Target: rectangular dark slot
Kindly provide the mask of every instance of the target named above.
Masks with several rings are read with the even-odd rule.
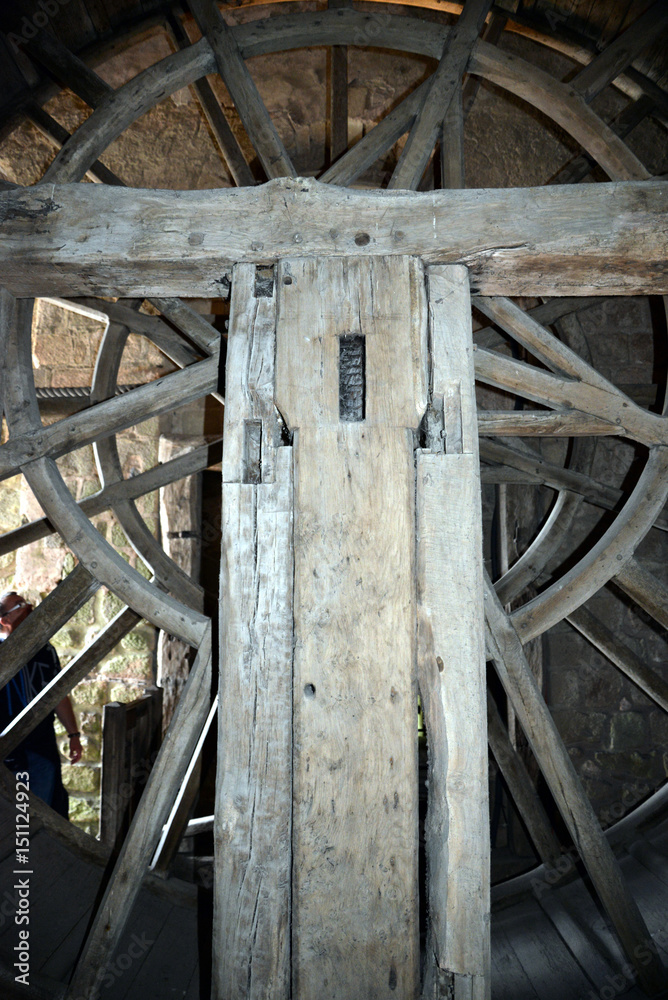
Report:
[[[244,424],[244,445],[242,481],[247,484],[261,484],[261,456],[262,422],[258,420],[246,420]]]
[[[358,422],[365,420],[365,337],[360,335],[348,335],[339,337],[339,413],[341,421]]]
[[[272,297],[274,288],[274,269],[270,266],[257,266],[255,270],[255,297]]]

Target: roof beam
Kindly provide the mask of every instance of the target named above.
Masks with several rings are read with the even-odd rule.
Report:
[[[668,183],[657,181],[547,187],[530,189],[446,190],[426,193],[347,190],[310,180],[282,178],[252,189],[159,192],[78,184],[48,185],[0,192],[0,272],[4,285],[16,295],[178,295],[220,297],[228,282],[227,270],[234,262],[265,263],[296,255],[347,256],[415,254],[429,263],[463,263],[469,268],[472,290],[484,295],[623,295],[668,293]]]

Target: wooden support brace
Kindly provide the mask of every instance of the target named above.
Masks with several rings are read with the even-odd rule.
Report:
[[[417,452],[417,515],[418,675],[429,750],[429,803],[425,835],[427,852],[429,919],[423,998],[439,997],[450,980],[457,998],[466,984],[475,1000],[489,998],[491,987],[489,924],[489,840],[484,635],[482,615],[482,528],[469,289],[466,269],[459,267],[432,267],[428,273],[430,327],[432,352],[432,427],[427,450]]]

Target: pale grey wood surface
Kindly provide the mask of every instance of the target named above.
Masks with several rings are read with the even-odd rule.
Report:
[[[54,187],[49,185],[0,193],[0,260],[7,288],[21,295],[50,294],[157,294],[220,295],[226,267],[237,261],[256,263],[292,255],[298,243],[300,253],[328,256],[353,256],[419,254],[429,263],[465,263],[469,269],[473,288],[483,294],[642,294],[668,292],[667,184],[659,181],[483,191],[451,190],[422,194],[414,192],[345,190],[311,180],[282,178],[257,188],[193,192],[153,192],[80,185]],[[191,375],[181,371],[166,379],[188,380]],[[203,370],[209,361],[187,369],[187,373]],[[40,218],[39,234],[35,232],[34,218]]]
[[[640,565],[637,559],[633,558],[627,561],[622,569],[615,577],[615,581],[622,590],[664,628],[668,628],[668,588],[661,579]]]
[[[432,384],[431,407],[444,432],[432,434],[432,452],[417,452],[416,497],[418,629],[418,676],[429,749],[428,810],[425,832],[428,872],[429,923],[423,996],[438,997],[449,975],[481,978],[475,985],[474,997],[489,997],[491,986],[489,962],[489,842],[484,633],[482,587],[482,527],[468,274],[463,267],[431,268],[428,275]],[[455,979],[455,995],[465,987]]]
[[[413,432],[426,405],[426,314],[423,278],[417,262],[405,259],[317,260],[310,258],[287,260],[278,267],[277,405],[295,436],[295,535],[294,786],[292,934],[293,993],[307,1000],[328,991],[342,998],[381,997],[396,989],[397,995],[412,996],[417,991],[419,970],[417,875],[417,753],[415,647]],[[366,346],[365,420],[358,422],[339,421],[339,336],[361,335]]]
[[[221,672],[218,721],[218,767],[214,827],[215,849],[215,881],[213,989],[214,1000],[286,1000],[290,995],[290,890],[292,795],[292,672],[293,638],[292,599],[293,577],[292,534],[293,455],[291,447],[278,447],[274,402],[274,360],[276,345],[276,289],[258,288],[254,265],[240,265],[234,270],[227,358],[227,401],[224,427],[221,598]],[[248,427],[260,425],[261,448],[253,457],[245,446]]]

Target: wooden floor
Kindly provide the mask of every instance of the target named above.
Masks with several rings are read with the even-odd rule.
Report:
[[[640,1000],[645,996],[636,987],[614,937],[584,882],[578,879],[558,887],[547,887],[540,868],[498,891],[492,924],[493,1000],[603,1000],[617,996]],[[0,905],[0,960],[5,965],[3,997],[59,997],[81,946],[103,878],[103,868],[86,862],[41,828],[31,840],[30,927],[32,989],[13,993],[11,972],[18,929],[13,918],[12,887],[16,880],[13,838],[14,816],[4,799],[0,799],[0,895],[5,906]],[[102,989],[102,1000],[196,1000],[207,997],[210,957],[207,952],[211,923],[211,894],[175,879],[144,887]],[[650,834],[636,831],[622,857],[622,866],[668,968],[668,817],[653,828]]]

